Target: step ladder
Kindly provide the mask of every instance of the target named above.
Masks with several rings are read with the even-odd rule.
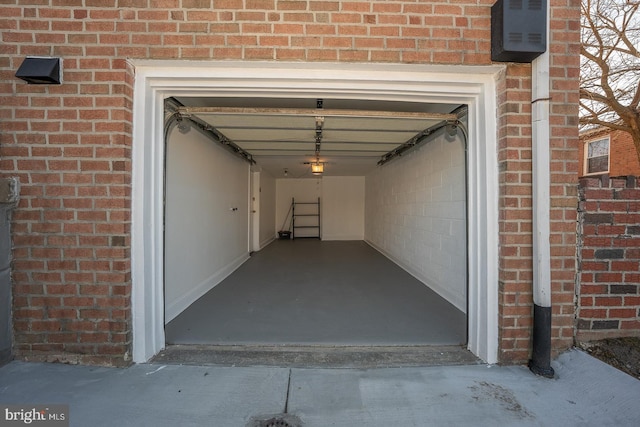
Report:
[[[320,201],[319,196],[316,202],[296,202],[293,197],[291,206],[292,216],[292,238],[314,238],[321,239],[321,234]]]

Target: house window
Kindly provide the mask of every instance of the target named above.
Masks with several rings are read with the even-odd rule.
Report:
[[[609,151],[610,141],[608,136],[603,138],[598,139],[587,142],[586,153],[586,167],[585,174],[607,173],[609,169]]]

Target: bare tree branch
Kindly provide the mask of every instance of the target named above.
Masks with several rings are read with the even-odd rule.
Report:
[[[582,36],[580,90],[580,126],[603,127],[630,133],[640,162],[640,10],[640,0],[581,0],[582,15],[581,20]]]

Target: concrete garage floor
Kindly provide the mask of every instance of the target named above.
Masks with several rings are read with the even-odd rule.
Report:
[[[578,350],[571,350],[552,363],[557,375],[555,379],[536,377],[527,368],[520,366],[501,367],[484,365],[379,369],[307,369],[264,367],[226,367],[144,364],[122,369],[35,363],[13,362],[0,368],[0,406],[11,403],[23,405],[27,409],[34,404],[69,404],[70,426],[130,426],[178,426],[255,427],[277,414],[287,413],[291,421],[299,420],[302,426],[374,427],[409,426],[640,426],[640,381]]]
[[[466,315],[381,254],[362,241],[333,241],[323,242],[313,239],[300,239],[274,242],[253,256],[240,268],[166,325],[165,331],[167,344],[266,345],[345,345],[368,346],[458,345],[466,343]]]

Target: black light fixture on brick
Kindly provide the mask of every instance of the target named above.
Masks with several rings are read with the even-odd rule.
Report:
[[[27,57],[20,66],[15,75],[17,77],[25,81],[30,84],[61,84],[61,62],[60,58],[44,57]]]

